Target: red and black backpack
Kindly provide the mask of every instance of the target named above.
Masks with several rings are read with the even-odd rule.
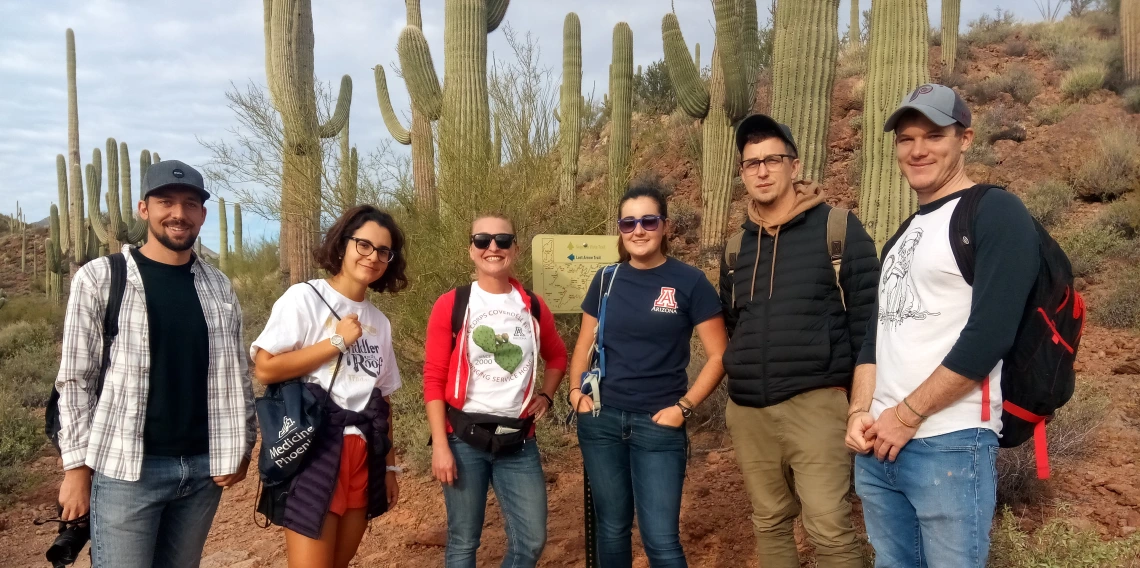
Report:
[[[1085,320],[1084,298],[1073,288],[1074,278],[1070,262],[1063,250],[1040,223],[1034,218],[1033,223],[1039,238],[1040,256],[1039,270],[1020,320],[1013,345],[1003,360],[1001,383],[1003,410],[1000,447],[1017,447],[1033,437],[1039,478],[1049,478],[1049,470],[1045,427],[1057,409],[1068,402],[1075,389],[1074,363]],[[967,284],[973,285],[975,258],[973,223],[980,201],[988,190],[1005,190],[994,185],[977,185],[964,191],[950,221],[950,243],[958,267]],[[989,377],[982,382],[983,395],[982,420],[989,420]],[[899,235],[909,224],[909,219],[900,226]]]

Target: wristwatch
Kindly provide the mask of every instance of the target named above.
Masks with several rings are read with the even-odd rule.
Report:
[[[683,418],[687,419],[691,417],[693,411],[692,408],[688,408],[679,402],[674,405],[681,409],[682,414]]]
[[[334,333],[330,338],[330,343],[335,347],[342,353],[347,353],[348,349],[346,345],[342,336]]]

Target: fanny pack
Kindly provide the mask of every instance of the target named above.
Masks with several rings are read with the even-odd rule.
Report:
[[[478,413],[468,413],[448,405],[446,410],[448,420],[452,427],[454,433],[460,440],[477,449],[496,455],[504,455],[514,453],[521,450],[534,422],[533,416],[522,418],[514,418]]]

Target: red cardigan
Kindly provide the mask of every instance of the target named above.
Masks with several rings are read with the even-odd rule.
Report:
[[[423,379],[425,403],[442,399],[450,406],[462,410],[466,400],[466,393],[470,366],[467,361],[467,316],[463,320],[463,324],[453,346],[451,323],[452,311],[455,304],[455,289],[439,297],[433,306],[427,327]],[[557,331],[553,315],[542,299],[536,295],[541,308],[541,315],[537,319],[531,314],[540,354],[548,369],[566,370],[568,361],[567,352],[563,342]],[[526,386],[526,393],[521,417],[525,417],[527,408],[534,395],[534,388],[537,369],[537,364],[532,370],[530,384]],[[524,310],[529,313],[531,305],[530,297],[519,282],[512,278],[509,283],[522,295]]]

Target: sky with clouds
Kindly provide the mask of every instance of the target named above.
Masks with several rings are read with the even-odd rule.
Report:
[[[54,157],[67,149],[67,115],[65,29],[75,30],[81,157],[90,162],[93,147],[104,148],[108,136],[129,144],[137,198],[138,155],[144,148],[200,167],[211,157],[197,140],[227,140],[236,121],[226,105],[225,93],[232,83],[243,89],[250,81],[265,84],[261,2],[254,0],[0,0],[0,212],[14,213],[17,200],[30,221],[43,219],[58,196]],[[606,92],[613,26],[621,20],[629,23],[634,33],[634,65],[646,65],[662,57],[660,19],[674,5],[688,43],[701,42],[706,60],[713,44],[713,16],[710,0],[513,0],[505,20],[518,33],[532,32],[538,41],[544,63],[560,73],[563,17],[570,7],[582,17],[584,94]],[[371,69],[378,63],[388,67],[393,106],[405,117],[410,106],[402,82],[391,74],[396,41],[405,20],[404,2],[397,0],[312,0],[316,42],[316,74],[321,81],[336,81],[343,73],[353,76],[352,137],[362,154],[389,138],[377,105]],[[424,30],[442,79],[443,0],[422,0]],[[276,237],[276,224],[245,215],[245,241]],[[999,3],[1022,20],[1040,19],[1034,0],[1007,0]],[[962,0],[962,25],[995,8],[993,0]],[[510,55],[501,31],[489,36],[490,55],[505,58]],[[202,231],[203,243],[214,249],[218,243],[217,221],[211,216]],[[928,0],[931,22],[937,28],[941,2]],[[850,0],[841,0],[840,29],[846,29]],[[759,0],[761,22],[768,18],[767,0]]]

